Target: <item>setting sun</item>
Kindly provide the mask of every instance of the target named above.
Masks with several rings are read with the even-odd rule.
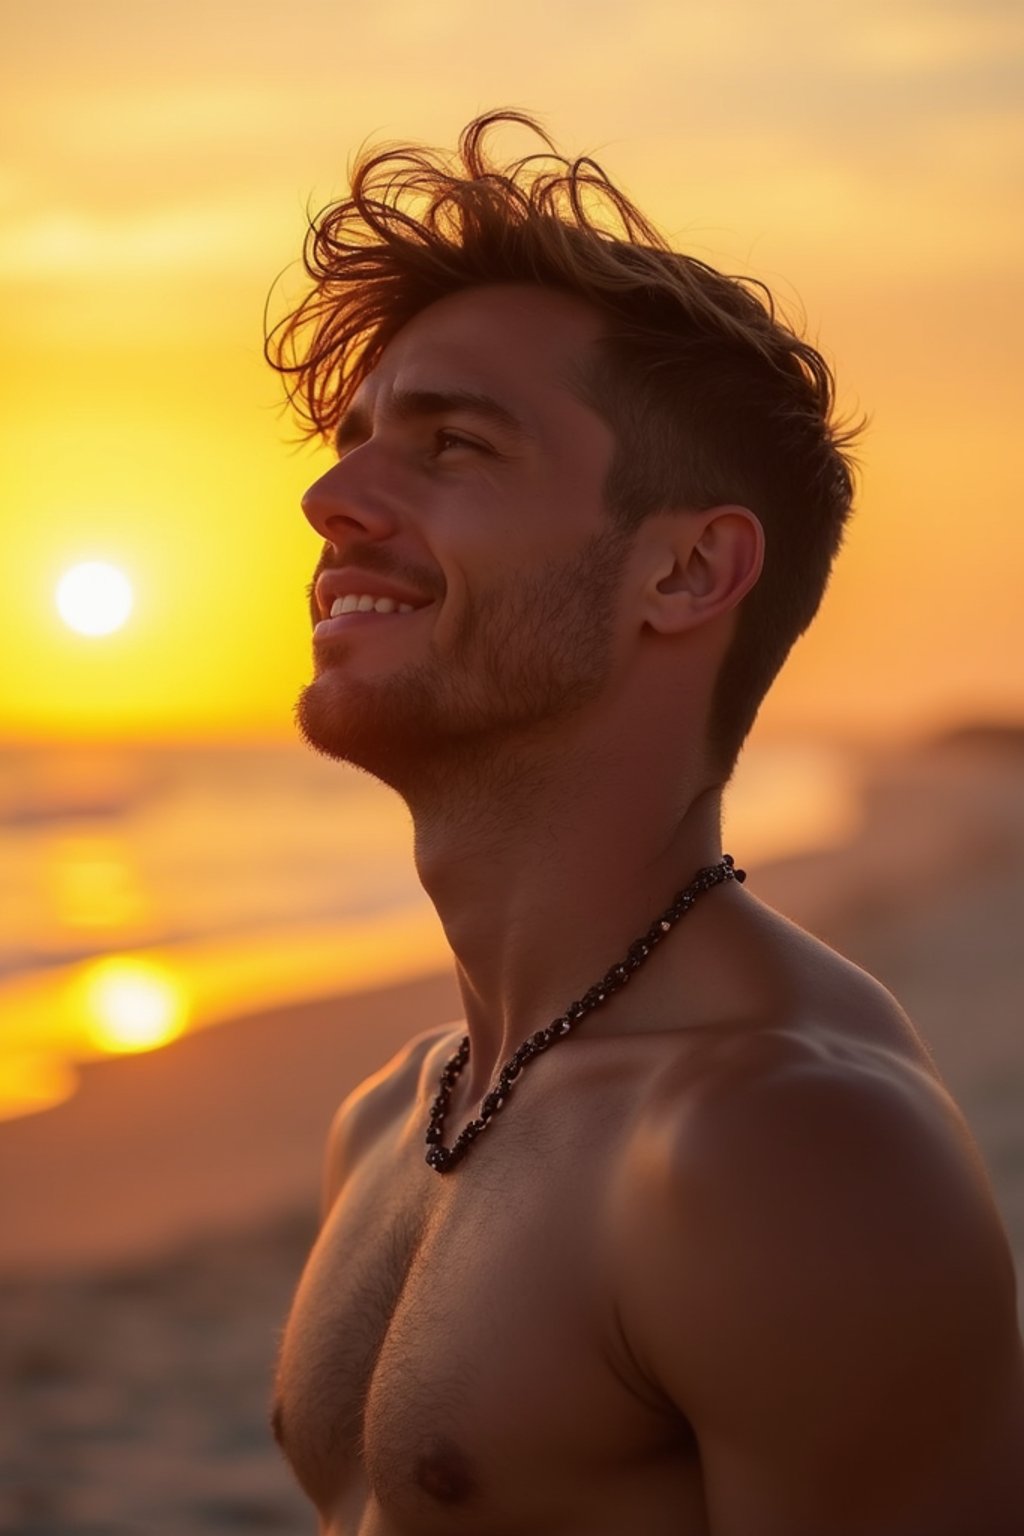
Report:
[[[66,625],[80,634],[88,636],[104,635],[119,629],[127,620],[133,605],[133,594],[130,582],[122,571],[106,562],[94,561],[80,564],[68,570],[60,580],[55,595],[57,609]]]

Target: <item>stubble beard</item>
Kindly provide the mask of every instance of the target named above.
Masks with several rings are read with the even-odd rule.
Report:
[[[431,639],[425,657],[375,681],[343,677],[348,641],[337,641],[337,662],[301,691],[295,707],[295,722],[305,743],[321,755],[352,764],[394,788],[410,802],[425,794],[455,793],[466,777],[507,779],[511,759],[552,741],[558,726],[594,700],[604,688],[612,668],[615,600],[632,535],[613,526],[600,531],[570,561],[548,564],[529,576],[467,596],[456,634],[443,655]]]

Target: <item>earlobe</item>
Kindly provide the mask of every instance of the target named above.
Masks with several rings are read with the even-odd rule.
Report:
[[[757,582],[764,560],[764,532],[760,520],[747,508],[729,505],[709,509],[697,515],[674,516],[664,530],[668,536],[662,539],[659,552],[660,557],[648,595],[646,619],[651,628],[666,634],[692,629],[734,608]]]

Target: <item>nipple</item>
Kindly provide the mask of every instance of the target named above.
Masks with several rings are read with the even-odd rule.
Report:
[[[470,1461],[454,1442],[438,1439],[431,1450],[417,1460],[414,1471],[415,1480],[423,1491],[440,1502],[452,1504],[466,1501],[476,1493],[477,1489]]]

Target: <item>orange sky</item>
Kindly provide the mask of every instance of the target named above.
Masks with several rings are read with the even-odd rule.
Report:
[[[683,249],[768,282],[835,364],[843,409],[872,412],[858,512],[821,614],[778,682],[757,731],[821,728],[905,734],[969,712],[1024,714],[1024,629],[1018,592],[1024,563],[1024,478],[1018,457],[1024,249],[1022,185],[1024,14],[1004,3],[879,0],[632,4],[625,34],[619,5],[525,1],[499,20],[462,0],[428,12],[410,0],[356,9],[312,0],[235,7],[42,0],[8,14],[0,79],[6,157],[0,166],[0,269],[4,298],[0,561],[6,580],[0,623],[0,729],[7,738],[68,735],[120,737],[292,736],[291,703],[311,672],[305,590],[320,547],[297,507],[301,491],[326,465],[324,451],[289,449],[279,381],[261,360],[263,301],[274,276],[299,254],[307,198],[315,208],[345,189],[346,164],[364,139],[417,139],[450,147],[470,116],[506,104],[538,114],[566,153],[592,153]],[[136,612],[122,631],[98,640],[77,637],[57,619],[52,594],[62,571],[86,558],[120,564],[136,586]],[[510,155],[539,147],[511,135]]]

